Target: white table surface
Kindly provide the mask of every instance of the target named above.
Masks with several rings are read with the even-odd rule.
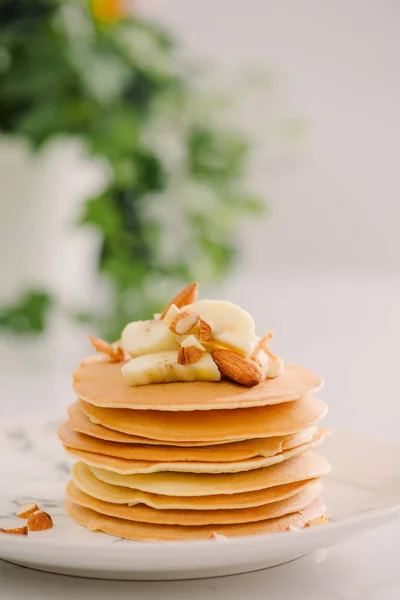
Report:
[[[326,388],[321,395],[331,407],[326,423],[333,428],[346,426],[399,443],[400,403],[396,388],[400,350],[400,278],[392,275],[371,277],[317,278],[301,276],[276,280],[269,287],[274,290],[273,298],[261,291],[246,302],[245,291],[231,287],[225,296],[247,307],[261,324],[260,331],[275,329],[278,333],[274,350],[290,360],[302,357],[301,362],[326,376]],[[79,579],[41,573],[0,562],[0,600],[61,600],[74,597],[90,600],[136,598],[140,599],[187,600],[222,598],[226,599],[323,600],[400,600],[400,520],[390,525],[363,535],[317,555],[307,557],[286,565],[252,574],[214,579],[180,582],[117,582]],[[61,330],[56,341],[50,341],[51,351],[47,353],[44,344],[37,353],[32,345],[22,348],[8,344],[0,346],[0,387],[2,394],[0,405],[0,419],[18,419],[18,415],[30,413],[60,416],[73,398],[70,392],[70,366],[80,358],[71,338],[65,338]],[[65,347],[71,351],[65,361]],[[21,378],[21,363],[25,369]]]
[[[244,600],[259,600],[269,598],[276,600],[398,600],[400,596],[400,530],[397,525],[385,527],[333,548],[282,566],[244,575],[201,580],[169,582],[120,582],[83,579],[47,574],[16,566],[0,561],[0,600],[66,600],[72,598],[91,600],[105,600],[111,598],[118,600],[132,599],[145,600],[211,600],[215,599]]]

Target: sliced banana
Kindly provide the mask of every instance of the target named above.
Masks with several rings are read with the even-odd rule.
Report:
[[[161,320],[151,320],[145,321],[130,322],[124,329],[121,338],[121,347],[133,357],[137,357],[153,353],[176,350],[180,347],[175,338],[174,334],[170,331],[168,325]]]
[[[232,349],[246,356],[250,355],[255,344],[255,324],[253,319],[249,313],[237,305],[228,301],[210,300],[200,300],[181,309],[197,313],[211,327],[214,341],[225,347]]]
[[[156,383],[164,383],[180,381],[220,381],[221,375],[210,354],[204,353],[203,357],[196,363],[182,365],[177,363],[178,354],[177,351],[170,351],[146,355],[134,358],[123,366],[121,369],[122,374],[128,384],[132,386],[146,385]]]

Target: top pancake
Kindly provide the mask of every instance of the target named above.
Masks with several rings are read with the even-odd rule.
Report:
[[[118,408],[128,408],[140,410],[182,411],[221,409],[231,409],[276,404],[296,399],[303,395],[321,389],[323,382],[320,377],[299,366],[286,364],[284,374],[274,379],[268,379],[254,387],[248,388],[227,380],[216,382],[187,382],[165,383],[143,386],[129,386],[124,379],[121,372],[122,363],[110,363],[96,357],[90,357],[81,363],[80,367],[73,373],[73,388],[78,398],[99,407]]]

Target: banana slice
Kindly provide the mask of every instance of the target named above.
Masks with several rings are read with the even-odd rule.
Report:
[[[197,313],[211,327],[214,341],[227,348],[232,349],[246,356],[250,355],[255,344],[255,324],[253,319],[250,314],[237,305],[228,301],[210,300],[201,300],[182,308],[185,310]]]
[[[121,336],[121,347],[133,357],[137,357],[153,353],[176,350],[180,347],[175,338],[174,334],[170,331],[168,325],[161,320],[151,320],[147,321],[138,321],[129,323],[124,329]]]
[[[177,363],[178,353],[175,351],[169,351],[137,357],[125,364],[121,369],[122,374],[128,384],[132,386],[146,385],[156,383],[164,383],[180,381],[220,381],[221,375],[210,354],[205,353],[199,361],[193,364],[188,364],[182,365]]]

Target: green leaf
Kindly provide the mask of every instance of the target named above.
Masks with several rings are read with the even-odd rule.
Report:
[[[51,295],[45,291],[32,289],[25,292],[15,303],[5,307],[0,310],[0,328],[6,329],[12,332],[20,334],[37,334],[43,331],[45,327],[49,311],[53,305],[54,301]]]

